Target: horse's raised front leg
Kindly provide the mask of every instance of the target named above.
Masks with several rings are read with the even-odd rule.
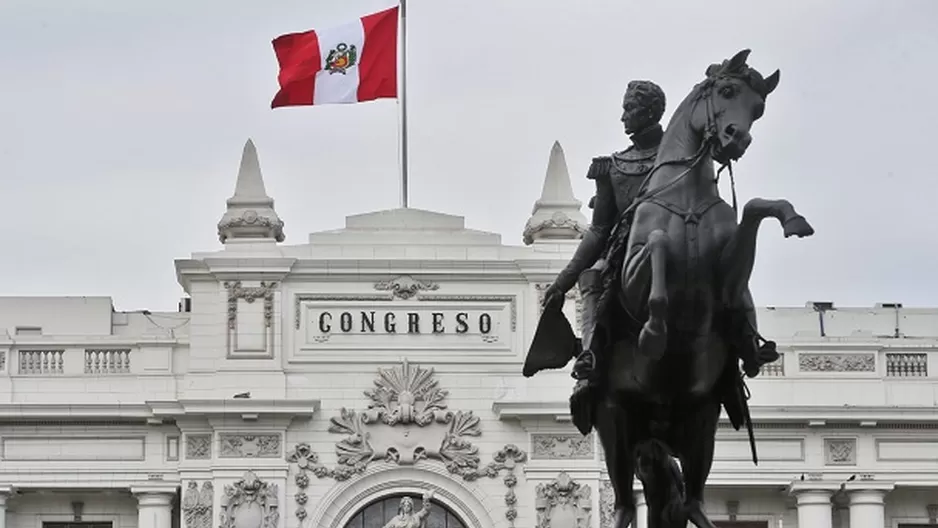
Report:
[[[650,232],[644,245],[627,263],[624,279],[624,288],[627,308],[634,317],[641,313],[640,306],[643,293],[647,291],[648,318],[641,331],[639,338],[639,350],[648,359],[658,359],[664,354],[667,338],[667,328],[666,323],[668,308],[666,273],[668,247],[670,242],[668,235],[663,230],[657,229]]]
[[[796,212],[791,203],[786,200],[769,200],[757,198],[751,200],[744,206],[742,218],[736,231],[724,248],[721,259],[724,281],[724,302],[733,305],[738,304],[748,285],[755,261],[757,235],[762,220],[769,217],[777,219],[783,225],[785,238],[795,235],[800,238],[812,235],[815,231],[804,218]]]

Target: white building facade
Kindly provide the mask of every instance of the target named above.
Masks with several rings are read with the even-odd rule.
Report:
[[[524,232],[525,246],[503,245],[499,235],[466,229],[463,218],[409,208],[347,217],[345,229],[310,234],[306,244],[284,245],[283,224],[265,190],[253,144],[246,145],[235,192],[218,227],[223,248],[176,261],[178,279],[188,295],[176,313],[114,312],[110,298],[0,298],[0,415],[0,528],[382,528],[397,512],[403,497],[410,497],[417,512],[429,500],[428,528],[611,527],[612,497],[601,450],[593,435],[583,438],[570,423],[567,398],[572,382],[566,369],[523,379],[520,369],[539,316],[540,294],[568,261],[587,222],[573,197],[560,146],[554,146],[543,193]],[[761,465],[752,466],[746,435],[722,424],[707,496],[707,509],[720,526],[743,528],[908,528],[938,523],[938,390],[938,311],[889,305],[846,309],[815,302],[804,308],[760,309],[761,333],[778,342],[784,357],[749,384]],[[565,309],[571,322],[577,322],[578,296],[572,291]]]

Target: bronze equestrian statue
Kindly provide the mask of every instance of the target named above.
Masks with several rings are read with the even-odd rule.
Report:
[[[722,404],[736,430],[746,424],[757,463],[743,375],[755,376],[762,364],[778,359],[773,344],[758,336],[748,285],[754,262],[756,237],[762,219],[772,217],[782,224],[785,237],[813,235],[813,227],[785,200],[752,199],[744,206],[740,222],[734,207],[720,199],[713,161],[732,171],[732,162],[743,156],[752,140],[749,129],[764,113],[766,99],[779,83],[779,71],[765,78],[747,64],[748,49],[708,68],[705,79],[694,87],[675,112],[661,140],[653,168],[645,176],[635,201],[614,207],[603,201],[617,202],[614,172],[598,180],[593,223],[600,223],[591,237],[609,234],[593,336],[584,328],[582,348],[589,349],[574,376],[580,378],[570,404],[574,421],[584,434],[595,426],[603,444],[616,497],[616,528],[626,528],[634,519],[633,474],[642,480],[647,502],[649,528],[684,528],[688,521],[701,528],[716,528],[703,512],[703,491],[712,463],[715,434]],[[569,336],[557,333],[562,282],[545,296],[544,312],[526,361],[524,373],[527,377],[544,368],[562,368],[579,352],[571,349]]]

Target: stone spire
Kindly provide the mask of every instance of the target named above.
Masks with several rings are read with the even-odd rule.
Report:
[[[274,200],[267,195],[261,172],[256,149],[252,141],[248,139],[244,147],[234,195],[227,200],[227,209],[218,225],[219,240],[223,243],[237,239],[285,241],[283,230],[284,223],[278,216],[274,208]]]
[[[588,224],[587,220],[580,210],[582,204],[574,195],[563,150],[559,142],[555,142],[552,147],[541,197],[535,202],[532,215],[527,222],[523,234],[523,242],[529,246],[536,240],[554,240],[561,239],[572,240],[582,238]]]

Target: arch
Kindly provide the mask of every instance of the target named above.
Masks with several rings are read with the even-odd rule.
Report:
[[[397,493],[370,503],[355,513],[344,528],[363,528],[368,520],[368,526],[374,526],[375,515],[382,519],[381,526],[386,525],[399,511],[400,506],[405,498],[411,498],[414,512],[419,511],[423,506],[422,499],[409,494],[403,494]],[[462,520],[444,505],[431,499],[431,506],[427,525],[443,528],[467,528]]]
[[[419,496],[426,491],[433,490],[434,501],[444,506],[463,521],[468,528],[495,528],[495,524],[489,513],[490,509],[472,491],[461,485],[457,477],[434,467],[403,467],[386,463],[373,465],[363,475],[340,484],[323,496],[315,513],[307,517],[304,528],[344,528],[359,510],[376,501],[405,493]]]

